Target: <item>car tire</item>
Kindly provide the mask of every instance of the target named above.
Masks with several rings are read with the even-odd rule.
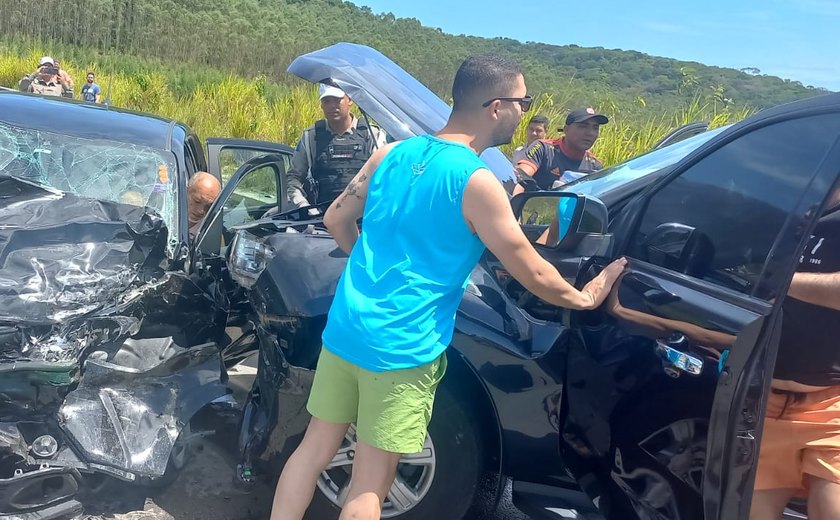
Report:
[[[477,422],[463,400],[458,400],[448,388],[441,386],[437,391],[432,419],[429,429],[429,439],[433,448],[434,470],[432,479],[421,499],[409,509],[399,513],[387,500],[382,512],[382,519],[423,520],[437,518],[445,518],[455,520],[462,518],[469,510],[483,477],[483,459],[482,444]],[[328,498],[319,484],[307,513],[306,519],[333,520],[339,517],[340,509],[333,499]],[[411,468],[401,467],[400,471]]]

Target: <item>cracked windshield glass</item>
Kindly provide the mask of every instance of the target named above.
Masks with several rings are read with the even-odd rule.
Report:
[[[147,147],[99,139],[93,140],[16,127],[0,123],[0,173],[24,179],[37,184],[85,197],[148,207],[160,214],[169,229],[170,246],[177,241],[177,188],[175,175],[176,167],[171,154]]]

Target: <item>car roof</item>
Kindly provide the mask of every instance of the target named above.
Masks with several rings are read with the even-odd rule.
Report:
[[[786,115],[792,115],[798,112],[825,111],[832,111],[840,109],[840,93],[828,93],[775,106],[764,110],[744,120],[736,126],[740,126],[741,123],[752,124],[768,119]]]
[[[173,137],[181,139],[189,132],[185,126],[178,122],[147,114],[110,107],[103,105],[17,92],[0,92],[0,121],[13,126],[89,139],[103,139],[145,146],[158,149],[170,150]]]

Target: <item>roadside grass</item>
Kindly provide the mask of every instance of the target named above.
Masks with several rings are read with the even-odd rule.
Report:
[[[73,76],[78,99],[87,70],[95,71],[105,99],[109,97],[113,106],[154,114],[186,123],[201,137],[232,137],[280,142],[295,145],[303,130],[322,116],[315,87],[301,82],[286,86],[271,82],[264,76],[246,78],[217,71],[206,71],[187,89],[182,81],[187,71],[178,68],[175,73],[164,64],[146,63],[136,58],[104,57],[67,47],[58,49],[62,67]],[[610,99],[592,99],[592,105],[610,118],[610,123],[601,127],[601,136],[593,150],[605,165],[615,164],[646,151],[672,130],[685,124],[701,120],[710,122],[713,128],[742,119],[752,112],[748,109],[733,109],[725,105],[697,97],[691,103],[675,107],[665,113],[648,108],[642,99],[631,106],[620,106]],[[49,50],[36,46],[4,46],[0,51],[0,86],[15,87],[22,76],[32,71],[40,56],[52,54],[56,49]],[[576,108],[561,96],[540,95],[514,135],[513,144],[525,142],[525,128],[531,115],[544,114],[550,119],[549,137],[558,137],[567,111]],[[515,145],[505,145],[501,149],[509,154]],[[107,58],[107,66],[98,60]]]

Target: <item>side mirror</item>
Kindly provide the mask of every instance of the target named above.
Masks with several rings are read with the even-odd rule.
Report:
[[[647,261],[671,270],[697,277],[702,277],[708,269],[714,256],[714,247],[710,239],[704,234],[698,231],[693,227],[678,223],[664,223],[656,227],[644,241],[645,251]]]
[[[596,198],[569,192],[557,191],[553,192],[528,192],[517,195],[511,201],[514,213],[517,217],[526,235],[533,244],[569,251],[575,251],[585,256],[599,256],[607,254],[603,247],[610,245],[611,240],[605,240],[608,223],[608,211],[605,205]]]

